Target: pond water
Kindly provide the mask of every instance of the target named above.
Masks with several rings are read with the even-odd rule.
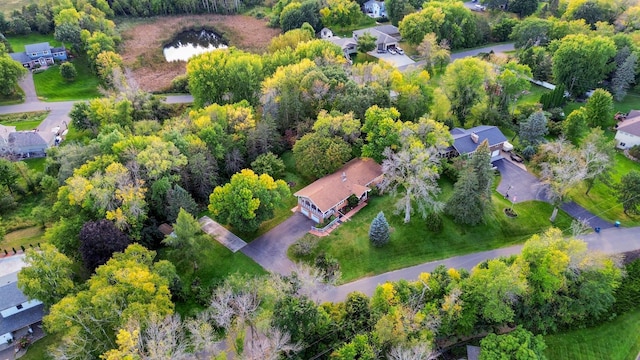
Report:
[[[178,61],[186,61],[193,56],[214,50],[223,48],[227,48],[227,45],[221,36],[212,31],[206,30],[190,30],[177,34],[172,41],[164,46],[163,53],[167,62]]]

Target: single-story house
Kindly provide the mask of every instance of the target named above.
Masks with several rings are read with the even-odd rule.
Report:
[[[326,27],[320,30],[319,37],[322,39],[328,39],[334,37],[333,31]]]
[[[487,139],[491,153],[491,161],[497,161],[500,157],[500,152],[504,146],[510,146],[507,141],[506,137],[502,133],[496,126],[481,125],[470,129],[453,128],[450,132],[454,141],[453,145],[446,149],[440,156],[450,158],[462,155],[470,155],[474,153],[479,145]]]
[[[300,190],[294,194],[298,199],[298,210],[311,219],[318,223],[328,218],[333,215],[339,215],[339,210],[346,206],[348,198],[354,195],[361,201],[366,200],[371,189],[370,186],[377,184],[382,178],[383,174],[381,166],[372,159],[366,158],[357,158],[350,161],[337,171],[320,179]]]
[[[346,57],[348,57],[353,54],[357,53],[357,42],[352,38],[342,38],[335,36],[324,39],[329,41],[341,47]]]
[[[397,47],[400,40],[401,40],[401,36],[398,28],[392,25],[381,25],[375,27],[353,31],[353,38],[357,44],[358,37],[366,33],[368,33],[376,38],[376,42],[377,50],[382,50],[386,51],[390,47]]]
[[[617,127],[617,131],[615,136],[616,144],[617,148],[622,149],[628,149],[636,145],[640,145],[640,110],[631,110],[625,120],[619,123]]]
[[[366,15],[373,18],[378,18],[387,17],[384,1],[374,0],[369,0],[363,4],[363,8]]]
[[[20,63],[27,68],[33,68],[37,66],[53,65],[56,60],[63,61],[67,61],[67,53],[64,46],[55,48],[50,46],[48,42],[25,45],[25,51],[18,53],[9,53],[12,59]]]
[[[8,137],[8,150],[4,155],[12,155],[20,157],[40,157],[45,156],[46,149],[49,147],[49,143],[36,131],[17,131],[9,133]]]
[[[41,321],[43,316],[43,304],[38,300],[33,299],[29,300],[17,286],[17,282],[13,281],[6,285],[0,287],[0,325],[0,345],[6,344],[32,331],[31,326]]]

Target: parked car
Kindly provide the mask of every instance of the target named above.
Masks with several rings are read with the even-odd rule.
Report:
[[[387,50],[390,54],[395,55],[397,54],[396,50],[393,48],[388,48]]]
[[[395,50],[398,54],[404,55],[405,51],[404,53],[404,50],[398,47],[396,47]]]
[[[387,50],[380,48],[378,48],[377,51],[377,53],[386,53],[387,51]]]
[[[514,161],[521,163],[525,160],[520,156],[514,152],[511,152],[510,154],[510,158]]]

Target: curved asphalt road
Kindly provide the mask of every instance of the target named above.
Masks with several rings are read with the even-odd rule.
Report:
[[[501,44],[475,49],[458,52],[451,54],[451,62],[462,58],[476,56],[481,53],[489,53],[492,51],[495,53],[502,53],[515,50],[514,43],[505,43]],[[398,67],[398,70],[403,71],[412,68],[421,67],[425,65],[425,61],[421,60],[409,65],[406,65]]]

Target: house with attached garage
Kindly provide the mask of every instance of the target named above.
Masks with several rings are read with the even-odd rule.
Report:
[[[8,138],[6,152],[0,152],[0,154],[13,156],[21,158],[38,157],[44,157],[46,154],[46,150],[50,145],[41,135],[38,131],[16,131],[9,133]]]
[[[340,215],[340,210],[348,204],[347,199],[353,195],[357,197],[361,202],[367,199],[372,186],[374,186],[381,181],[383,176],[382,167],[372,159],[366,158],[357,158],[350,161],[337,171],[318,180],[300,190],[294,194],[298,200],[298,210],[303,214],[317,223],[322,222],[333,215],[337,217]]]
[[[617,125],[617,131],[615,137],[616,143],[616,147],[620,149],[628,149],[632,147],[640,144],[640,110],[632,110],[627,115],[625,119]]]
[[[401,36],[398,28],[392,25],[380,25],[375,27],[358,30],[353,31],[353,39],[357,42],[359,37],[366,33],[372,35],[376,40],[376,49],[379,51],[385,51],[391,47],[398,47],[398,44],[401,39]]]
[[[9,53],[12,59],[20,63],[25,67],[30,69],[36,67],[50,65],[54,64],[56,60],[61,61],[67,61],[67,53],[65,47],[51,47],[47,41],[42,43],[25,45],[25,51],[18,53]]]
[[[491,152],[491,162],[501,159],[500,152],[502,150],[509,151],[513,149],[512,145],[508,143],[506,138],[496,126],[481,125],[470,129],[453,128],[450,132],[454,141],[452,145],[440,154],[441,157],[451,158],[463,155],[470,155],[474,153],[482,142],[487,141]]]

